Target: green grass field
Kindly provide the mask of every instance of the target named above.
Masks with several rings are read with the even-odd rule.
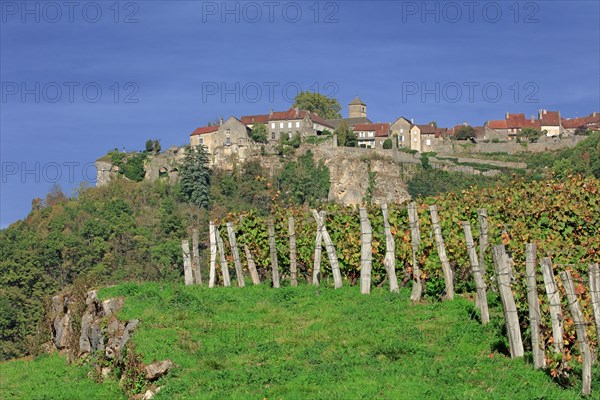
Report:
[[[461,298],[448,302],[411,304],[407,290],[395,295],[378,288],[369,296],[360,295],[358,286],[337,290],[307,286],[272,289],[267,287],[225,288],[188,287],[170,284],[147,283],[143,284],[125,284],[102,290],[101,297],[126,296],[125,306],[119,316],[123,319],[139,318],[141,323],[133,338],[135,349],[146,363],[170,358],[177,367],[157,383],[163,387],[156,399],[418,399],[570,399],[579,398],[577,386],[567,389],[559,388],[543,371],[537,371],[525,360],[511,360],[502,353],[505,343],[501,332],[503,325],[499,308],[492,295],[492,323],[484,328],[478,321],[471,302]],[[45,356],[32,361],[17,361],[0,364],[0,399],[69,399],[122,398],[115,381],[99,384],[86,377],[86,367],[67,366],[59,356]],[[600,391],[600,370],[596,366],[592,388]]]

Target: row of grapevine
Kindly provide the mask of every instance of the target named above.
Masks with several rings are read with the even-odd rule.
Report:
[[[529,350],[528,308],[526,278],[526,243],[535,243],[537,250],[537,258],[551,257],[559,273],[567,269],[573,277],[587,326],[587,333],[594,349],[598,340],[592,321],[592,308],[586,278],[588,264],[598,262],[600,255],[600,180],[592,178],[572,177],[564,181],[513,182],[506,187],[466,190],[459,194],[452,193],[419,201],[416,206],[421,236],[416,255],[425,296],[440,297],[446,292],[446,283],[433,232],[429,206],[435,204],[438,211],[441,230],[456,292],[461,293],[474,292],[476,288],[471,272],[471,265],[462,221],[469,222],[473,229],[473,238],[479,238],[478,208],[487,208],[490,246],[502,244],[510,258],[512,265],[512,289],[526,349]],[[242,248],[247,247],[265,279],[271,263],[267,223],[270,218],[274,221],[276,250],[280,275],[289,279],[290,273],[288,219],[292,216],[295,222],[296,261],[299,278],[311,283],[317,225],[309,209],[301,207],[275,207],[269,217],[253,211],[228,215],[226,219],[214,221],[221,230],[221,236],[226,237],[225,222],[233,222],[238,243]],[[325,213],[325,224],[336,249],[339,267],[346,284],[358,284],[361,261],[361,229],[358,208],[327,204],[322,209]],[[401,285],[408,285],[413,279],[411,228],[406,205],[391,204],[388,208],[390,230],[395,239],[396,270]],[[384,261],[386,252],[383,217],[380,206],[366,205],[367,213],[373,229],[372,244],[372,285],[387,285]],[[572,318],[565,318],[564,325],[565,348],[561,355],[547,353],[548,368],[555,377],[567,379],[578,357],[575,342],[576,330]],[[484,252],[483,265],[486,286],[493,292],[498,290],[494,268],[492,251]],[[547,350],[553,342],[548,304],[540,300],[542,307],[542,339]],[[327,283],[332,271],[325,256],[321,272]],[[559,282],[564,310],[568,307],[563,285]],[[544,294],[544,286],[538,279],[539,292]],[[227,258],[231,261],[233,256],[227,248]]]

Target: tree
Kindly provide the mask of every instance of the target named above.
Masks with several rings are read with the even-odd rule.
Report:
[[[536,129],[532,128],[523,128],[517,137],[519,138],[523,138],[533,143],[537,141],[541,135],[541,132]]]
[[[295,98],[293,106],[298,108],[316,113],[324,119],[337,119],[341,118],[341,107],[338,100],[333,98],[329,98],[326,96],[319,93],[315,93],[308,91],[301,91]]]
[[[358,139],[357,135],[353,130],[349,130],[347,134],[345,147],[357,147],[358,143]]]
[[[310,150],[298,157],[298,161],[291,161],[285,164],[283,169],[277,179],[283,196],[288,198],[299,204],[308,204],[312,206],[316,204],[319,200],[327,198],[329,192],[330,180],[330,170],[321,162],[315,163],[313,154]]]
[[[392,140],[390,137],[383,142],[383,149],[392,149]]]
[[[145,151],[149,153],[153,153],[157,154],[160,153],[161,149],[160,141],[158,140],[159,139],[155,140],[148,139],[145,144]]]
[[[254,124],[249,135],[251,140],[258,143],[267,143],[268,139],[268,134],[266,125],[262,123],[258,123]]]
[[[210,189],[211,171],[208,165],[208,154],[203,146],[186,146],[185,156],[181,166],[181,178],[180,183],[182,193],[187,201],[199,207],[208,208],[210,197]]]
[[[476,132],[474,127],[467,125],[459,128],[455,133],[455,139],[460,140],[467,140],[476,136]]]
[[[333,133],[337,135],[337,142],[339,147],[356,147],[357,143],[357,137],[355,133],[350,129],[347,123],[344,120],[335,130]]]

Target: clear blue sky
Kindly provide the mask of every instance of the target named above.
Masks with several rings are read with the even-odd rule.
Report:
[[[187,143],[190,131],[220,116],[252,114],[287,109],[297,88],[335,94],[344,107],[356,94],[368,104],[368,116],[374,121],[392,121],[403,115],[420,124],[435,120],[443,127],[466,121],[474,125],[502,117],[506,111],[536,114],[538,109],[560,110],[563,116],[581,116],[600,109],[600,9],[598,1],[471,2],[471,7],[464,2],[332,1],[227,2],[175,1],[121,1],[116,8],[113,1],[81,2],[71,6],[58,2],[0,1],[0,66],[2,89],[0,124],[2,173],[0,226],[4,227],[28,214],[33,197],[44,197],[56,180],[68,194],[84,180],[95,182],[95,170],[89,164],[113,148],[142,149],[147,138],[160,138],[163,148]]]

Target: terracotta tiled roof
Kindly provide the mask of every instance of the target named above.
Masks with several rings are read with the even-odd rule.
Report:
[[[521,128],[524,123],[526,119],[524,114],[508,114],[506,118],[507,127],[510,129],[517,128]]]
[[[332,125],[316,113],[298,109],[293,107],[288,110],[280,112],[274,112],[270,115],[268,115],[268,121],[294,120],[304,119],[307,114],[312,121],[328,127],[333,129]]]
[[[579,117],[568,119],[562,118],[561,123],[564,128],[571,129],[575,129],[581,127],[587,127],[591,128],[596,129],[600,126],[600,113],[596,112],[594,117],[594,112],[588,116],[584,117]]]
[[[426,125],[416,125],[414,126],[418,127],[422,135],[423,134],[435,134],[436,132],[436,128],[433,126],[428,124]]]
[[[334,127],[333,125],[316,113],[312,112],[308,112],[310,117],[312,121],[325,126],[329,127],[333,129]]]
[[[487,127],[491,129],[508,129],[507,122],[506,120],[489,120],[487,123]]]
[[[581,126],[585,126],[586,122],[586,117],[577,117],[579,118],[564,119],[564,117],[561,121],[562,126],[567,129],[575,129]]]
[[[240,119],[243,124],[248,125],[256,123],[267,123],[269,119],[269,114],[265,114],[261,115],[256,115],[242,116]]]
[[[435,131],[435,137],[437,138],[445,136],[448,134],[448,129],[446,128],[436,128]]]
[[[541,111],[539,118],[540,118],[541,124],[541,125],[548,126],[559,126],[560,124],[560,113],[557,111],[549,111],[543,110],[545,111]]]
[[[353,126],[353,131],[365,131],[369,132],[370,131],[374,132],[374,137],[389,137],[390,125],[389,123],[365,123],[363,124],[357,124]]]
[[[194,130],[190,135],[190,136],[199,135],[210,133],[218,131],[219,127],[217,126],[208,126],[204,127],[200,127]]]

